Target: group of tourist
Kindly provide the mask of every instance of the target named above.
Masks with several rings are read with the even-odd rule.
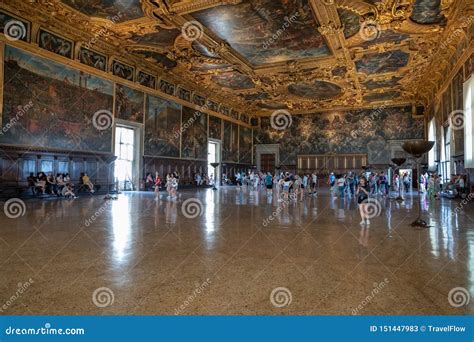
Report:
[[[317,175],[315,173],[311,174],[306,174],[301,176],[283,172],[273,175],[269,172],[265,173],[261,172],[251,172],[247,174],[243,172],[237,172],[235,176],[237,185],[239,189],[243,186],[248,186],[255,190],[265,187],[267,189],[267,193],[270,194],[274,188],[281,191],[285,197],[290,191],[290,189],[299,195],[300,199],[303,200],[305,194],[310,195],[316,195],[317,191],[318,183]]]
[[[27,178],[28,186],[34,195],[42,195],[47,194],[54,195],[58,197],[64,197],[70,199],[76,199],[77,197],[74,191],[75,187],[74,183],[71,180],[69,173],[64,174],[59,172],[55,177],[51,171],[47,174],[40,172],[36,176],[32,172]],[[80,178],[80,186],[87,188],[91,194],[95,192],[94,186],[87,173],[81,173]]]
[[[158,172],[155,172],[155,177],[151,173],[147,173],[145,179],[145,190],[153,190],[156,194],[164,188],[168,194],[168,197],[175,199],[178,197],[179,176],[179,172],[167,173],[163,181]]]

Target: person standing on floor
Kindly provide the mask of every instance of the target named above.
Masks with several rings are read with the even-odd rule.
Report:
[[[312,175],[312,195],[315,196],[316,196],[317,192],[317,183],[318,181],[316,172],[315,171]]]
[[[273,185],[273,178],[270,172],[267,172],[264,182],[265,182],[266,190],[267,195],[272,195]]]
[[[337,181],[337,185],[339,193],[339,196],[342,200],[344,197],[345,181],[345,176],[341,174],[340,176],[339,174]]]
[[[370,223],[369,219],[367,215],[367,201],[369,196],[369,192],[370,190],[366,180],[364,177],[361,177],[359,181],[359,182],[356,193],[357,195],[357,200],[359,207],[359,211],[361,218],[360,226],[368,225],[370,225]]]

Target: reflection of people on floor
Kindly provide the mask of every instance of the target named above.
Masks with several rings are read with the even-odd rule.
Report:
[[[369,237],[369,228],[366,226],[361,227],[361,228],[358,241],[360,245],[366,248],[368,247]]]

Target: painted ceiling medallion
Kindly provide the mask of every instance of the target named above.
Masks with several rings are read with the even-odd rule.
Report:
[[[316,81],[312,83],[303,82],[292,84],[288,86],[288,90],[291,94],[299,97],[311,99],[315,99],[319,100],[332,98],[338,96],[341,92],[341,87],[333,83],[322,81]]]

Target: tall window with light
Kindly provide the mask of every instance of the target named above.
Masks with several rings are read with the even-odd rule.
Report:
[[[474,145],[473,137],[474,131],[473,112],[474,98],[473,94],[474,88],[474,78],[471,74],[471,77],[464,83],[463,87],[464,109],[464,156],[465,168],[474,168]]]
[[[435,158],[437,146],[436,141],[435,121],[435,117],[429,122],[428,133],[428,140],[431,141],[435,141],[435,144],[428,154],[428,160],[429,168],[432,172],[436,170],[436,165]]]

